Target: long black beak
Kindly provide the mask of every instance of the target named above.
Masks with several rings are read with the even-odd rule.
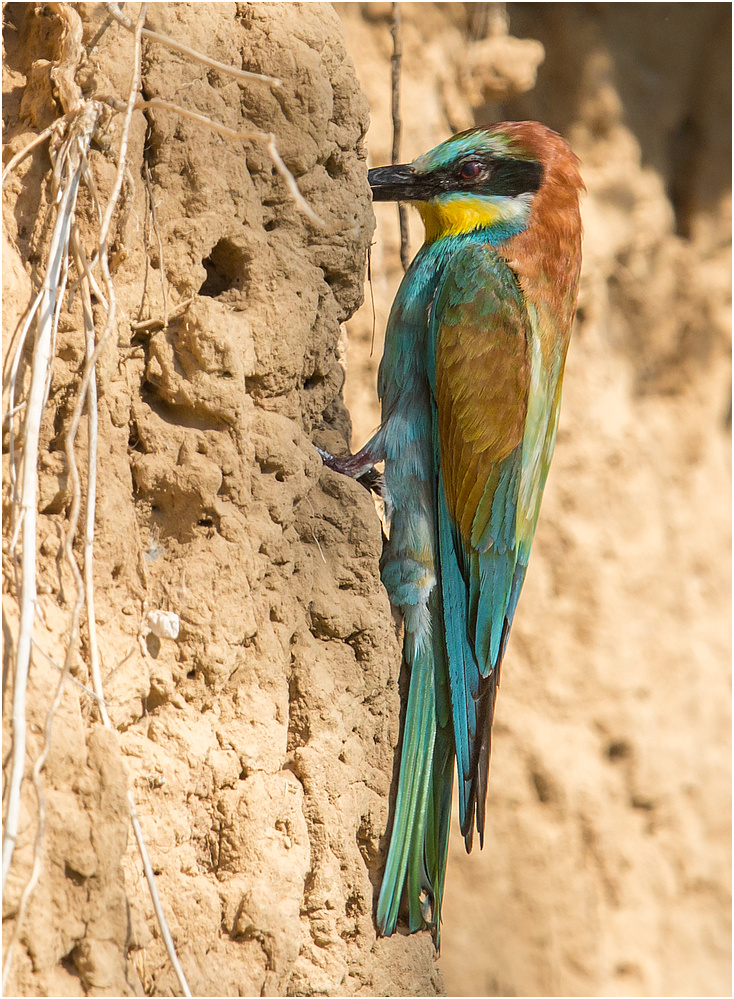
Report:
[[[420,180],[413,171],[412,165],[394,165],[370,169],[368,173],[368,179],[372,189],[373,201],[404,201],[421,200],[415,190],[420,186]]]

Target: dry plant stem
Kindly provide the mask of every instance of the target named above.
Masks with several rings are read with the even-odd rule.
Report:
[[[66,437],[65,448],[68,470],[72,486],[72,501],[65,541],[66,557],[75,579],[77,598],[73,607],[69,641],[65,659],[66,668],[70,667],[75,653],[79,634],[79,621],[85,596],[85,590],[80,572],[73,553],[73,544],[78,522],[81,500],[81,489],[74,448],[82,411],[95,371],[97,357],[112,332],[116,315],[116,300],[107,263],[107,238],[111,222],[120,194],[125,174],[126,157],[131,121],[140,84],[141,33],[147,5],[142,3],[135,33],[134,67],[121,135],[117,172],[111,195],[101,222],[98,247],[98,257],[101,261],[108,295],[109,307],[105,329],[95,349],[87,355],[85,369],[71,422]],[[95,513],[92,506],[91,517]],[[100,688],[98,695],[103,695]]]
[[[97,405],[96,366],[91,371],[86,395],[88,419],[88,468],[86,502],[84,557],[84,591],[87,608],[88,634],[92,682],[96,692],[102,689],[96,629],[94,602],[93,573],[94,521],[96,506],[96,499],[98,419]],[[82,277],[81,284],[83,317],[85,334],[86,362],[90,366],[95,344],[95,334],[89,283],[89,267],[74,226],[72,230],[72,242],[77,270]],[[103,698],[95,693],[103,723],[108,724],[109,720]]]
[[[277,149],[274,136],[270,135],[267,139],[267,149],[277,171],[286,183],[299,210],[315,225],[321,228],[325,228],[326,224],[311,208],[301,194],[297,186],[295,179],[281,158]],[[265,135],[259,137],[265,139]]]
[[[33,767],[32,776],[38,804],[38,826],[34,846],[34,859],[31,874],[25,886],[20,899],[13,932],[7,948],[3,966],[2,983],[3,995],[5,992],[6,981],[10,970],[14,946],[18,938],[28,901],[40,876],[41,864],[41,847],[45,830],[46,805],[40,782],[40,773],[44,765],[50,749],[53,720],[62,698],[64,686],[68,673],[67,668],[62,668],[51,707],[47,715],[44,733],[44,746]]]
[[[144,175],[150,202],[150,210],[152,222],[158,245],[159,259],[159,268],[161,283],[164,317],[164,328],[168,326],[169,319],[168,312],[167,284],[163,253],[163,245],[159,227],[157,221],[157,216],[153,189],[149,166],[146,159],[144,163]],[[146,277],[147,275],[147,255],[146,257]]]
[[[76,81],[75,73],[84,53],[82,41],[83,33],[81,17],[70,3],[49,2],[45,5],[62,20],[64,29],[59,43],[60,53],[59,58],[51,69],[51,78],[57,89],[59,100],[65,113],[78,111],[83,106],[83,97],[81,89]]]
[[[163,937],[166,948],[183,993],[188,998],[191,994],[184,973],[177,956],[175,948],[161,904],[155,881],[155,876],[152,869],[134,801],[131,792],[128,790],[128,805],[130,817],[144,869],[155,911]]]
[[[11,552],[15,552],[17,541],[17,535],[22,517],[16,519],[19,500],[17,477],[17,467],[15,455],[15,412],[19,409],[21,404],[15,405],[15,388],[18,370],[23,353],[28,333],[34,317],[41,303],[44,293],[43,287],[36,297],[30,309],[23,326],[12,362],[8,380],[8,412],[4,415],[3,419],[9,418],[9,441],[10,479],[12,491],[12,509],[11,516],[12,538],[10,548]]]
[[[66,679],[96,702],[100,703],[100,699],[95,692],[72,675],[67,672]],[[60,672],[64,672],[64,667],[56,662],[42,647],[42,646],[34,640],[32,641],[33,649],[45,658],[47,662]],[[101,702],[106,705],[105,701]]]
[[[92,290],[105,311],[109,312],[109,305],[96,280],[93,273],[93,268],[98,262],[96,249],[91,261],[88,260],[78,235],[78,230],[75,223],[72,228],[72,245],[75,255],[80,254],[84,269],[70,286],[69,293],[69,310],[75,294],[85,275],[88,279]],[[94,178],[87,159],[85,155],[83,162],[83,179],[91,195],[98,219],[98,224],[101,228],[102,220],[102,211]],[[122,111],[126,106],[122,104]]]
[[[315,213],[299,190],[294,177],[283,161],[277,149],[275,137],[273,134],[237,130],[231,129],[207,117],[160,98],[151,98],[150,100],[137,102],[135,107],[142,110],[152,106],[167,110],[204,125],[230,139],[244,141],[260,141],[265,143],[270,156],[276,169],[286,182],[298,209],[315,225],[326,230],[328,225]],[[115,98],[106,96],[103,101],[118,112],[124,106]],[[94,257],[92,265],[96,264],[98,258]]]
[[[135,47],[133,76],[125,109],[125,116],[122,129],[118,157],[118,166],[114,186],[101,223],[98,246],[98,254],[101,258],[106,255],[106,248],[107,237],[111,220],[119,198],[125,173],[127,150],[132,115],[136,107],[137,95],[140,88],[141,70],[141,32],[147,9],[147,3],[142,3],[137,24],[135,28]],[[108,316],[108,326],[113,325]],[[110,313],[114,310],[110,303]]]
[[[151,221],[151,214],[150,207],[152,200],[151,180],[149,171],[145,163],[144,173],[146,206],[143,229],[143,238],[145,266],[144,273],[142,293],[138,310],[136,323],[130,325],[134,329],[142,320],[148,295],[148,283],[151,266],[150,262],[149,245]]]
[[[109,312],[109,306],[106,297],[100,288],[94,276],[89,262],[78,234],[78,228],[75,222],[72,227],[71,244],[80,277],[69,288],[69,307],[71,311],[72,298],[77,288],[86,278],[92,291],[105,311]]]
[[[109,305],[105,328],[95,348],[89,351],[89,337],[94,338],[93,322],[90,302],[89,317],[86,308],[89,292],[88,286],[84,285],[86,293],[84,305],[87,352],[85,368],[70,426],[66,435],[65,450],[73,495],[65,541],[65,552],[77,586],[77,598],[72,614],[71,629],[65,664],[70,665],[77,646],[79,620],[85,595],[81,574],[73,554],[73,544],[78,521],[81,498],[81,489],[74,447],[83,407],[96,371],[96,362],[113,329],[116,316],[116,298],[109,271],[107,255],[107,237],[113,214],[119,198],[125,173],[130,127],[140,83],[141,35],[147,4],[142,4],[135,32],[134,67],[121,135],[117,173],[110,198],[101,221],[97,254],[102,266]],[[95,684],[95,692],[102,698],[101,679],[96,669],[99,685]],[[88,518],[92,516],[92,542],[94,505],[88,501]],[[91,335],[88,330],[88,321],[92,324]],[[93,394],[96,402],[96,384]]]
[[[37,606],[35,575],[37,465],[40,424],[49,389],[56,330],[68,272],[68,252],[85,148],[89,143],[92,129],[100,108],[92,105],[79,115],[59,153],[55,176],[62,180],[57,195],[57,217],[49,253],[49,262],[43,286],[24,433],[21,515],[23,522],[23,544],[20,594],[21,614],[13,694],[13,761],[3,846],[3,888],[7,879],[17,834],[18,815],[25,760],[25,700],[30,662],[33,622]],[[32,872],[22,892],[12,938],[7,948],[3,971],[3,990],[11,966],[14,944],[20,932],[26,907],[40,875],[41,848],[45,827],[45,801],[40,784],[40,774],[48,754],[54,717],[62,696],[69,661],[69,656],[60,676],[53,702],[46,719],[44,747],[33,768],[32,776],[38,803],[38,823]],[[28,517],[29,501],[34,515]]]
[[[93,588],[93,563],[94,519],[96,504],[97,419],[96,361],[114,328],[117,304],[114,288],[109,271],[107,252],[107,237],[112,217],[120,195],[125,174],[129,134],[141,78],[141,37],[148,4],[142,3],[134,30],[134,53],[133,70],[121,135],[116,178],[108,204],[100,222],[98,251],[109,302],[106,324],[98,344],[94,346],[94,324],[88,283],[82,281],[86,352],[85,370],[67,442],[67,456],[71,458],[68,466],[75,476],[75,493],[78,488],[78,475],[73,454],[73,445],[85,397],[88,402],[89,463],[85,536],[85,582],[88,616],[92,684],[99,701],[100,713],[104,726],[112,728],[104,701],[96,634]],[[68,552],[76,575],[78,570],[71,551]],[[71,530],[66,537],[69,547],[74,534]],[[185,978],[181,986],[186,987]]]
[[[279,88],[283,83],[278,79],[270,76],[238,69],[212,59],[178,41],[151,29],[143,28],[142,32],[143,36],[172,50],[177,51],[204,65],[243,81],[260,81]],[[134,29],[134,23],[122,13],[117,4],[113,3],[104,3],[105,8],[116,20],[130,31]]]
[[[8,397],[8,409],[2,416],[5,421],[21,405],[15,406],[15,384],[27,337],[34,318],[43,298],[44,291],[43,286],[37,294],[28,311],[20,331],[18,340],[8,372],[7,378],[3,375],[3,390],[7,385]]]
[[[101,718],[106,727],[111,727],[105,703],[102,697],[102,686],[96,628],[94,596],[93,555],[96,502],[98,435],[98,419],[96,373],[96,368],[90,377],[87,395],[88,433],[88,467],[86,507],[84,554],[84,577],[87,612],[90,666],[93,687],[98,697],[98,706]],[[94,323],[89,286],[85,281],[82,286],[82,300],[85,330],[87,363],[90,363],[94,350]]]
[[[138,102],[136,108],[156,107],[170,111],[208,127],[229,139],[243,141],[259,141],[264,142],[275,167],[286,183],[298,209],[315,225],[324,229],[327,225],[313,210],[298,189],[295,179],[278,153],[274,134],[234,130],[220,124],[205,116],[181,107],[174,103],[158,98],[153,98],[144,102]]]
[[[74,224],[74,212],[72,208],[70,224],[66,237],[63,252],[61,273],[56,294],[56,305],[53,318],[51,337],[50,355],[53,361],[56,351],[58,325],[67,285],[68,278],[69,246]],[[50,364],[48,369],[42,407],[44,411],[49,397],[54,365]]]
[[[115,293],[109,270],[107,251],[107,237],[113,213],[121,192],[126,166],[127,149],[132,115],[136,107],[136,97],[140,86],[141,38],[147,6],[144,2],[141,6],[135,30],[134,68],[121,136],[116,181],[100,227],[98,253],[109,301],[109,309],[104,331],[94,350],[88,353],[84,376],[73,420],[73,435],[70,431],[73,452],[73,439],[76,433],[84,397],[91,387],[98,356],[114,328],[117,305]],[[191,996],[185,975],[179,961],[163,911],[133,797],[128,790],[129,814],[142,860],[154,908],[169,957],[184,996]],[[102,682],[98,663],[92,669],[92,680],[95,692],[100,700],[100,710],[105,727],[112,728],[104,703]],[[91,547],[93,543],[94,511],[92,506],[90,523],[91,496],[88,500],[87,535],[88,577],[90,590],[92,585],[92,568]],[[89,609],[90,640],[94,629],[93,605]],[[90,477],[92,473],[92,426],[90,422]],[[96,423],[94,429],[95,442],[94,455],[96,461]],[[90,396],[90,411],[93,403]]]
[[[54,174],[58,206],[45,282],[21,333],[17,357],[12,366],[11,412],[14,408],[14,386],[23,345],[35,313],[40,310],[24,430],[23,471],[19,518],[23,525],[23,558],[20,593],[21,615],[14,687],[13,716],[13,757],[3,849],[3,882],[5,886],[17,836],[19,805],[26,756],[25,707],[33,623],[36,608],[35,565],[38,442],[53,353],[52,344],[67,273],[74,209],[92,129],[98,118],[101,104],[89,101],[71,121],[71,128],[55,159]],[[23,891],[13,939],[18,935],[28,900],[38,879],[46,810],[38,778],[48,752],[53,721],[78,643],[80,613],[86,597],[88,603],[92,681],[104,725],[112,728],[104,703],[94,623],[92,550],[94,537],[97,418],[95,371],[97,358],[115,326],[116,302],[107,260],[107,235],[122,188],[130,126],[140,82],[141,37],[146,5],[142,4],[135,32],[135,53],[133,77],[124,120],[115,186],[100,225],[98,254],[108,292],[109,306],[105,329],[96,347],[89,289],[92,284],[90,269],[74,231],[75,258],[81,276],[86,342],[86,365],[66,442],[66,454],[73,495],[64,549],[78,587],[68,646],[54,702],[47,717],[45,747],[32,772],[39,803],[39,823],[32,874]],[[85,537],[85,578],[83,582],[72,550],[81,501],[81,488],[74,450],[74,445],[85,399],[89,409],[89,467]],[[132,795],[128,792],[130,816],[164,941],[184,995],[191,995],[163,914]],[[4,965],[3,978],[7,977],[12,957],[12,941]],[[67,5],[53,5],[65,19]]]
[[[401,6],[400,2],[394,2],[391,26],[391,33],[393,40],[393,52],[391,58],[391,100],[393,135],[391,162],[396,165],[399,161],[402,130],[402,123],[400,113],[400,86],[402,51],[401,30]],[[403,270],[407,270],[410,262],[409,251],[407,209],[404,203],[398,203],[398,212],[400,232],[400,257]]]
[[[77,595],[72,612],[69,640],[65,658],[65,669],[71,667],[79,639],[79,622],[85,598],[85,589],[82,576],[73,553],[73,545],[79,517],[81,502],[81,487],[74,447],[83,407],[88,395],[90,383],[94,379],[97,359],[113,329],[116,312],[116,299],[107,264],[107,251],[106,240],[113,213],[122,187],[130,125],[140,81],[140,36],[136,31],[135,65],[122,133],[116,181],[102,221],[97,255],[101,261],[109,300],[109,309],[104,331],[95,349],[88,355],[75,407],[65,441],[65,452],[72,489],[72,498],[64,546],[67,561],[74,577]],[[145,5],[142,6],[140,24],[144,15]],[[91,517],[95,513],[92,506]],[[101,689],[96,692],[102,696]]]
[[[12,716],[13,752],[5,827],[3,839],[2,886],[5,887],[17,837],[21,788],[26,758],[26,698],[33,624],[37,597],[36,588],[36,554],[38,474],[37,467],[40,428],[47,387],[48,373],[52,360],[51,347],[57,296],[81,174],[80,148],[85,138],[88,143],[91,134],[90,119],[88,114],[78,129],[73,127],[64,147],[66,179],[57,196],[57,216],[49,251],[49,261],[43,285],[32,363],[31,378],[23,435],[23,470],[19,514],[23,517],[20,604],[21,611],[14,679]]]
[[[2,175],[2,185],[3,187],[7,179],[12,172],[33,149],[49,138],[58,128],[59,122],[57,121],[40,133],[17,153],[13,156],[4,169]]]

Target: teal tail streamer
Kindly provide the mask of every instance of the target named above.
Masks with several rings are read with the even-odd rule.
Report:
[[[403,890],[407,881],[408,919],[410,933],[429,926],[438,947],[440,926],[440,912],[445,878],[453,779],[453,743],[448,685],[440,630],[425,624],[419,637],[406,631],[405,655],[411,674],[404,729],[399,782],[389,849],[377,910],[378,930],[383,935],[391,935],[395,931]],[[428,609],[431,620],[440,612],[440,598],[435,588],[429,599]]]

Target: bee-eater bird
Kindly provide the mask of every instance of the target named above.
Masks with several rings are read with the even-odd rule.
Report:
[[[516,122],[463,131],[409,164],[369,170],[374,201],[397,200],[415,204],[425,224],[425,241],[403,279],[390,313],[377,385],[382,407],[381,429],[358,454],[340,459],[321,453],[328,466],[357,476],[384,459],[383,495],[390,528],[381,563],[382,581],[404,620],[404,656],[411,672],[397,797],[389,849],[377,910],[380,934],[393,934],[406,881],[410,932],[429,927],[438,947],[452,795],[454,756],[457,764],[460,823],[467,851],[471,851],[474,823],[483,846],[492,724],[501,665],[525,575],[557,431],[562,377],[576,305],[581,258],[580,179],[577,159],[561,136],[536,122]]]

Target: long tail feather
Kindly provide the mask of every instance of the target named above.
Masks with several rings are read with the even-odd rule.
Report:
[[[454,751],[447,669],[438,615],[441,611],[440,595],[435,589],[429,598],[428,613],[431,624],[426,623],[420,640],[406,632],[405,653],[411,669],[410,687],[406,712],[398,792],[390,844],[378,906],[377,919],[380,934],[389,935],[395,931],[402,896],[406,881],[410,931],[431,928],[437,948],[439,944],[440,914],[445,878],[452,796]]]
[[[449,838],[454,769],[454,746],[451,726],[443,727],[439,724],[435,742],[425,839],[425,861],[429,883],[432,887],[432,910],[430,922],[437,950],[440,950],[440,936],[441,912],[445,879]]]
[[[413,635],[406,634],[405,654],[411,670],[410,687],[406,712],[398,791],[390,845],[378,904],[377,921],[379,932],[386,937],[394,932],[410,855],[422,857],[426,818],[426,810],[431,774],[436,725],[433,652],[430,631],[427,627],[421,640],[416,641]],[[411,932],[415,912],[420,910],[420,897],[422,886],[413,866],[411,873]],[[416,929],[423,925],[420,920]]]

